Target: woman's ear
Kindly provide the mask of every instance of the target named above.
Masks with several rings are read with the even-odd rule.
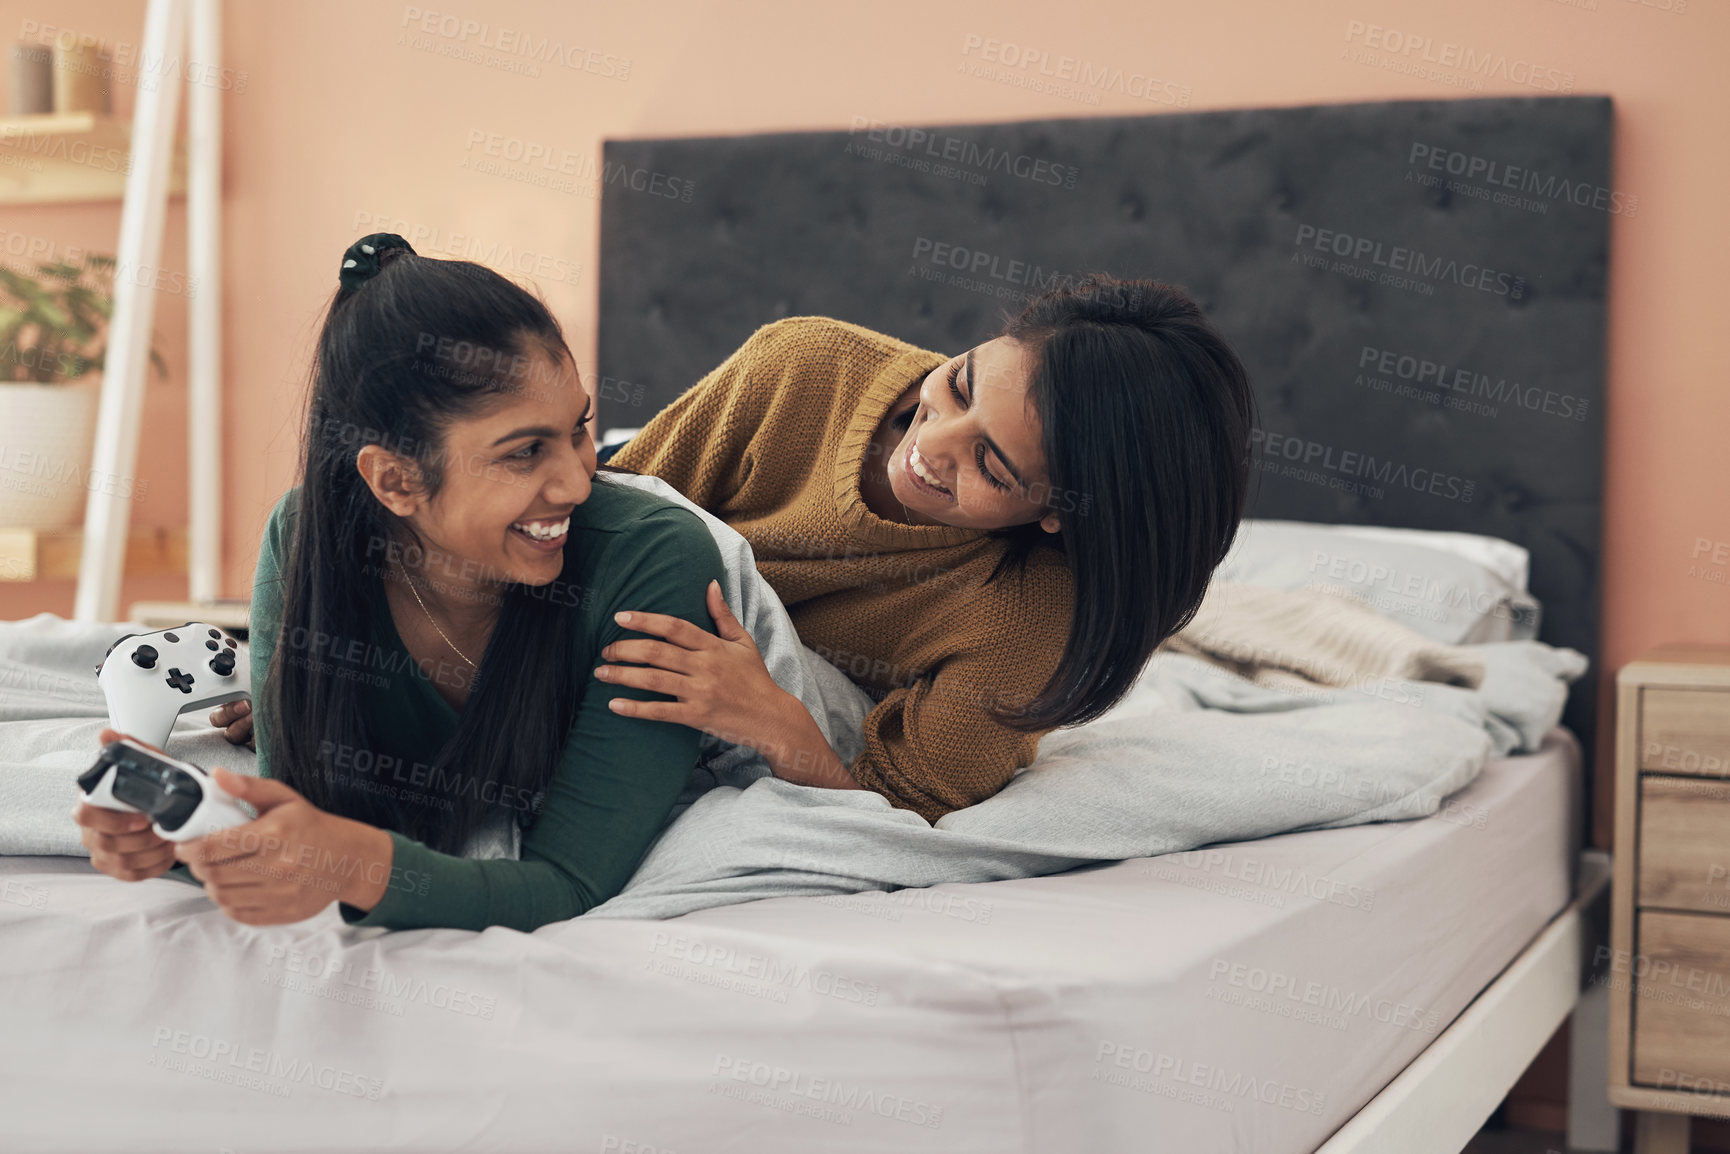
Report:
[[[379,501],[397,517],[407,518],[419,509],[421,502],[419,492],[420,473],[417,466],[375,444],[368,444],[360,449],[356,458],[357,470]]]
[[[1060,532],[1061,525],[1057,514],[1054,512],[1046,515],[1039,520],[1040,527],[1049,534],[1055,534]]]

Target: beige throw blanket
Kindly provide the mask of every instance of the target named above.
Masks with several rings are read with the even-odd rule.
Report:
[[[1191,623],[1166,641],[1161,650],[1202,658],[1266,687],[1301,691],[1319,686],[1343,687],[1386,678],[1439,682],[1477,690],[1485,674],[1484,661],[1467,647],[1439,643],[1352,600],[1353,590],[1342,586],[1320,586],[1293,592],[1215,580]]]

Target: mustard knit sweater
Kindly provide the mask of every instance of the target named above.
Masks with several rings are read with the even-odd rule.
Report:
[[[1048,683],[1067,639],[1073,595],[1068,565],[1056,549],[1036,548],[1024,572],[985,583],[1007,545],[978,528],[903,525],[877,518],[863,502],[858,479],[872,436],[895,400],[948,358],[862,327],[823,317],[794,317],[763,326],[723,363],[655,417],[610,462],[664,480],[742,534],[755,550],[759,571],[782,599],[802,640],[880,700],[864,722],[864,749],[849,768],[855,781],[931,821],[997,793],[1037,752],[1039,734],[1017,732],[990,719],[989,707],[1027,702]]]

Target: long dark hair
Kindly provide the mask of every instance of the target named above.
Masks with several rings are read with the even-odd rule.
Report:
[[[1061,549],[1073,574],[1074,601],[1067,643],[1048,685],[1029,702],[999,703],[991,711],[1004,724],[1029,732],[1094,720],[1124,697],[1158,646],[1192,619],[1216,569],[1231,547],[1248,498],[1255,399],[1247,373],[1232,349],[1181,287],[1094,274],[1074,285],[1036,296],[1000,334],[1029,347],[1035,355],[1029,397],[1042,422],[1042,443],[1052,489],[1048,507],[1060,516],[1058,540],[1034,524],[1007,531],[1010,547],[990,579],[1018,570],[1042,545]]]
[[[541,596],[517,583],[504,584],[498,619],[456,730],[431,767],[410,774],[427,801],[407,801],[376,767],[381,757],[402,756],[380,747],[361,710],[361,688],[379,667],[370,629],[387,556],[412,556],[413,531],[378,500],[355,465],[358,449],[373,443],[414,462],[425,493],[436,496],[447,476],[444,435],[453,422],[482,413],[503,395],[524,388],[526,358],[543,352],[556,362],[571,356],[559,325],[543,303],[523,288],[475,262],[422,258],[405,247],[380,250],[377,275],[336,292],[318,340],[302,450],[298,512],[282,557],[282,626],[260,698],[259,733],[271,772],[322,809],[413,837],[442,852],[458,853],[502,806],[526,826],[559,762],[576,709],[577,616],[562,598]],[[567,542],[561,581],[570,588],[577,561]],[[394,676],[416,676],[400,666]]]

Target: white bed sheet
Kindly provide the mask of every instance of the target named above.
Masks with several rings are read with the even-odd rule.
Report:
[[[228,921],[195,890],[171,879],[124,886],[69,858],[0,857],[0,1148],[50,1151],[545,1150],[661,1154],[743,1151],[1146,1152],[1311,1152],[1421,1051],[1567,902],[1579,837],[1578,745],[1558,728],[1537,754],[1495,761],[1434,818],[1304,833],[1038,878],[836,898],[784,898],[710,910],[665,922],[580,919],[536,931],[353,931],[331,911],[297,926],[254,930]]]

